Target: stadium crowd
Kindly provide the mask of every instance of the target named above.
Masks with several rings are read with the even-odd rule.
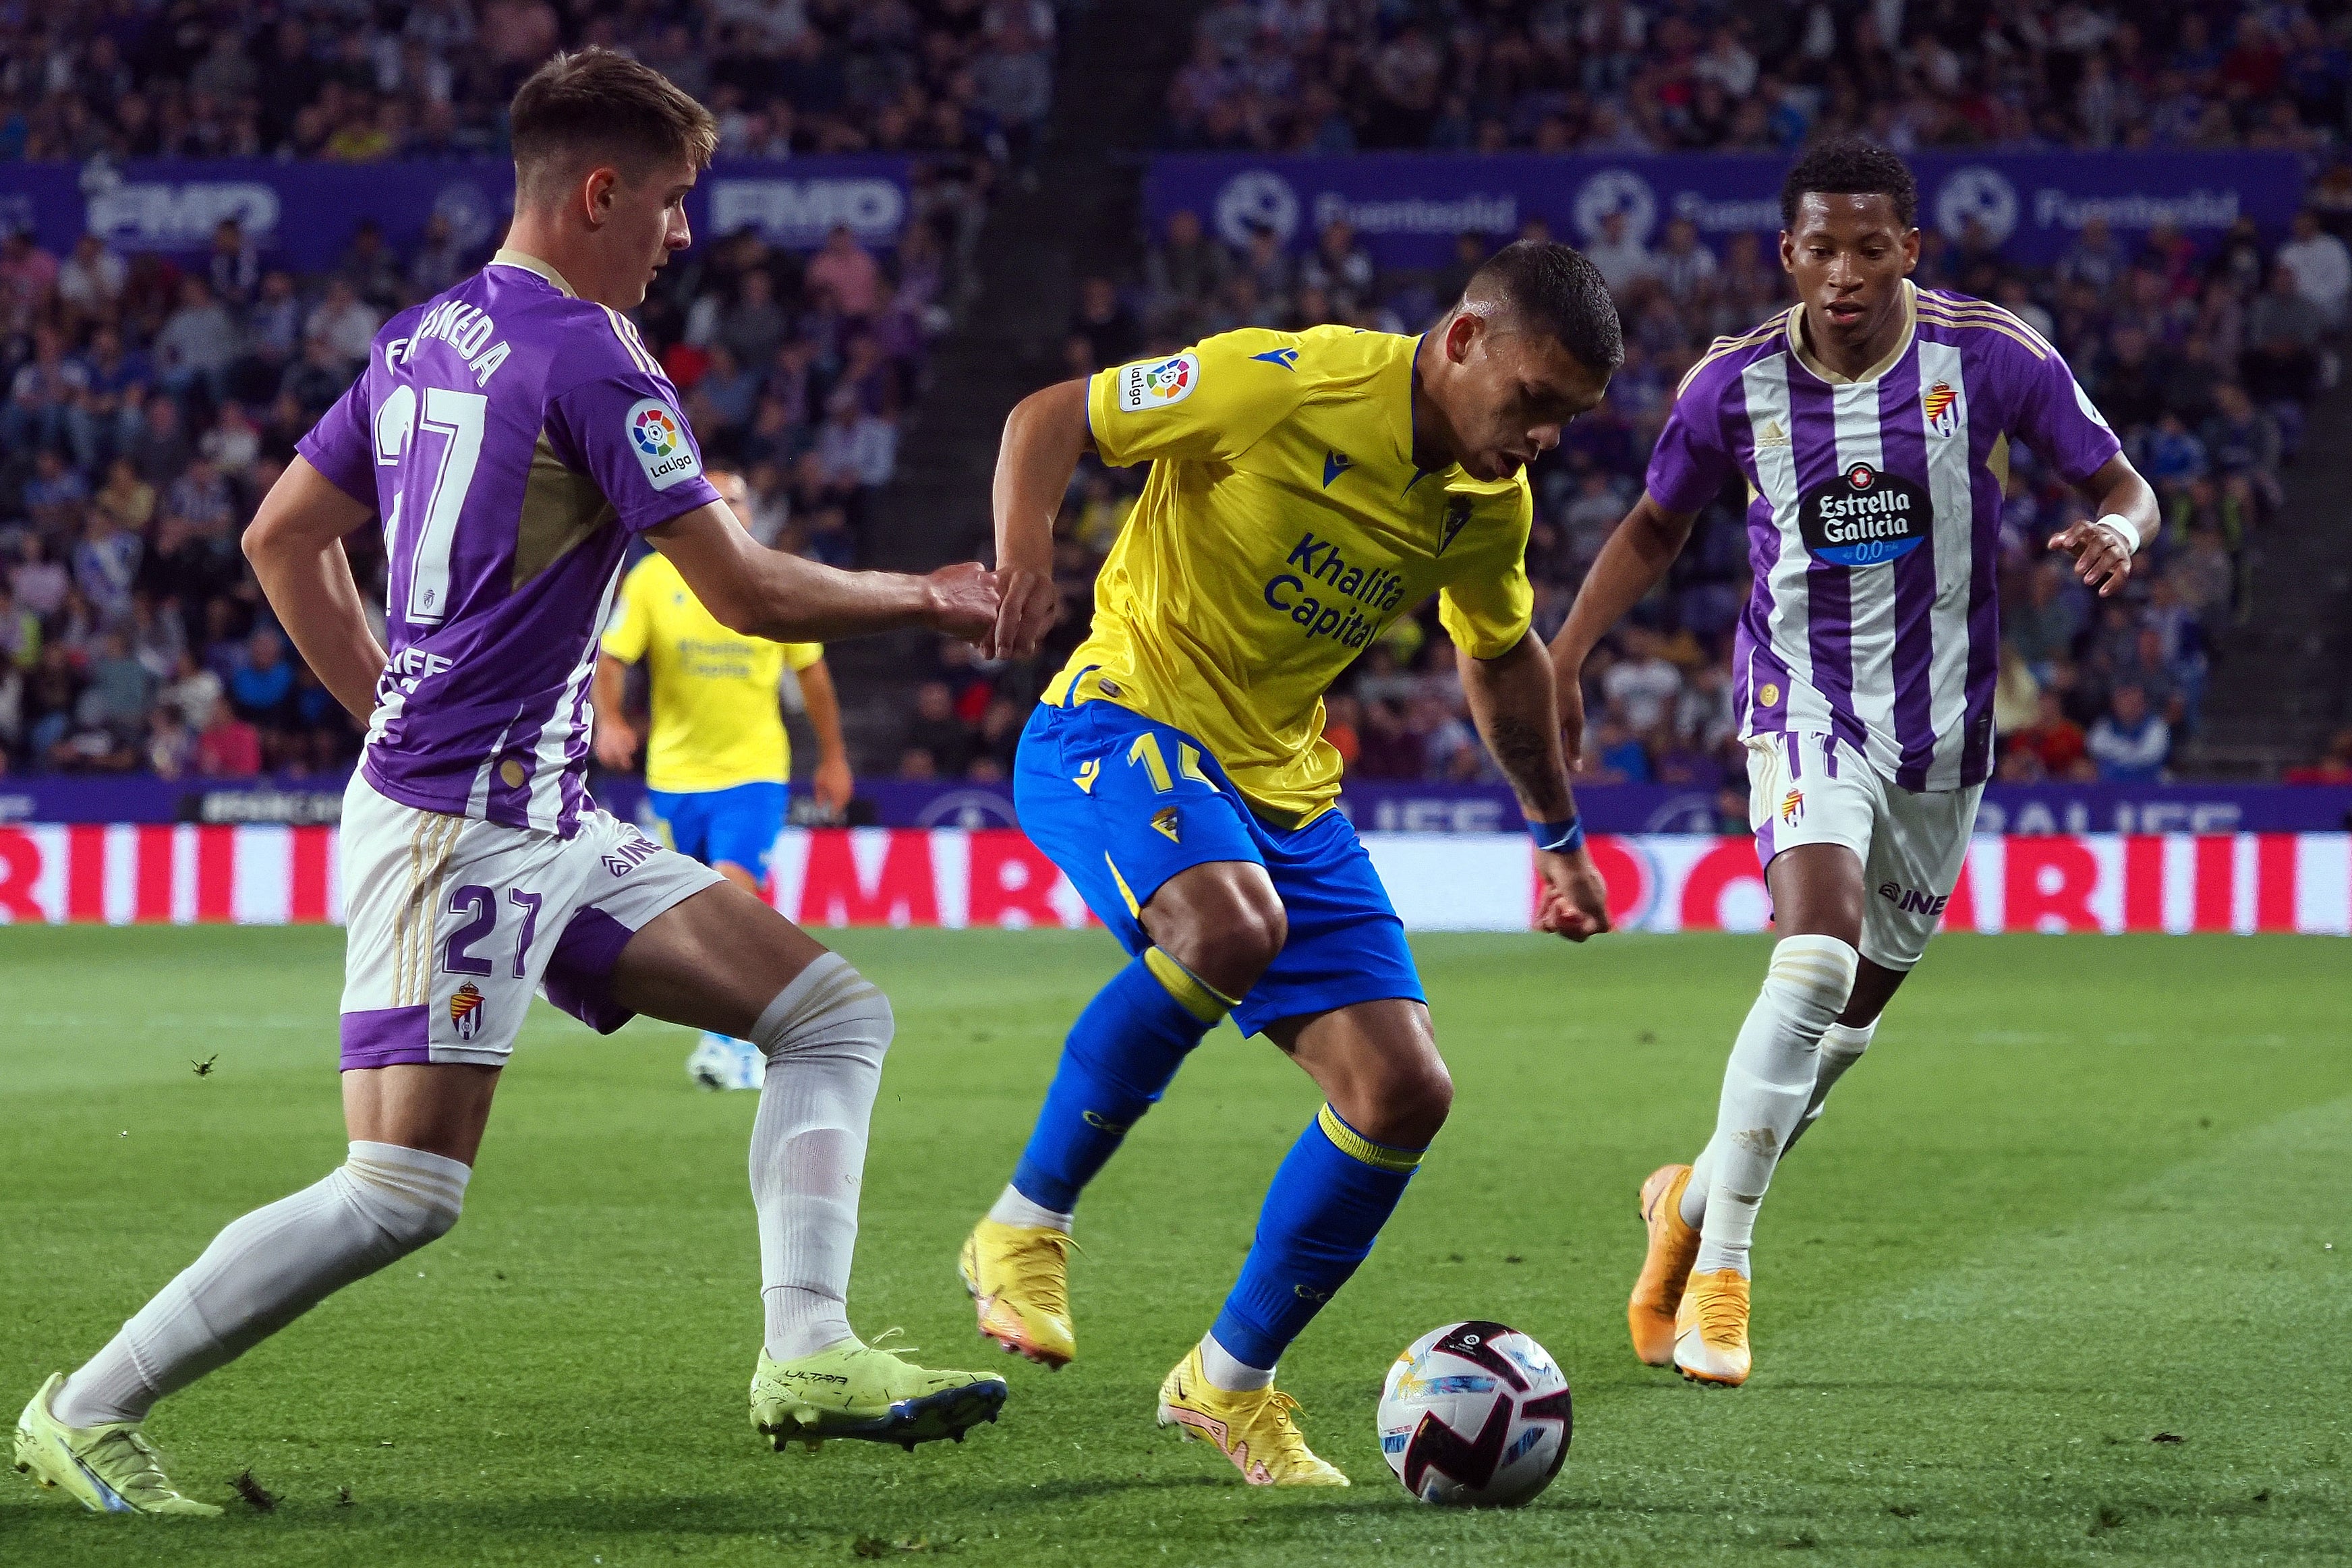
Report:
[[[805,257],[743,232],[699,244],[661,274],[639,322],[681,392],[709,460],[746,473],[761,538],[844,566],[858,560],[872,496],[893,476],[899,418],[921,392],[929,347],[969,295],[969,261],[1002,161],[1024,158],[1044,99],[1000,101],[990,84],[1008,52],[1044,61],[1055,21],[1048,5],[946,0],[920,6],[832,4],[551,8],[544,0],[422,0],[409,7],[276,7],[230,11],[252,25],[192,33],[191,8],[125,5],[44,22],[0,16],[0,155],[78,156],[262,152],[338,157],[311,124],[432,123],[463,130],[449,149],[491,152],[512,83],[554,47],[592,41],[628,46],[686,77],[720,113],[723,154],[916,148],[910,221],[892,254],[879,256],[843,227]],[[94,235],[57,256],[23,231],[0,240],[0,769],[150,771],[221,777],[332,769],[355,756],[360,735],[274,625],[237,548],[239,533],[303,432],[351,382],[382,321],[479,266],[491,247],[462,252],[437,219],[404,256],[363,220],[331,273],[305,277],[282,269],[231,220],[201,259],[118,254]],[[365,529],[350,542],[362,585],[382,601],[382,541]],[[185,131],[226,104],[259,141],[220,143]],[[406,141],[367,156],[422,156],[445,148]]]
[[[902,152],[1026,162],[1050,104],[1056,15],[1051,0],[113,0],[63,7],[0,7],[0,159],[87,161],[94,157],[278,157],[350,162],[494,153],[502,149],[504,109],[520,81],[555,48],[593,44],[625,50],[657,67],[719,115],[721,155],[782,157],[809,152]]]
[[[2352,71],[2352,16],[2340,3],[2223,7],[2181,0],[2022,0],[1998,5],[1794,0],[1762,5],[1623,0],[1433,0],[1408,6],[1370,0],[1213,0],[1198,23],[1192,55],[1170,85],[1168,144],[1192,150],[1346,153],[1359,149],[1617,153],[1790,150],[1814,135],[1857,131],[1898,151],[1979,146],[2319,149],[2344,138]]]
[[[2004,647],[1997,707],[2002,779],[2148,781],[2165,776],[2176,747],[2196,730],[2217,628],[2248,612],[2244,547],[2281,505],[2311,398],[2337,375],[2336,344],[2352,293],[2352,256],[2324,213],[2305,212],[2285,243],[2266,247],[2249,220],[2204,248],[2164,227],[2129,244],[2095,219],[2053,268],[2032,271],[1927,229],[1917,281],[2000,301],[2062,349],[2160,496],[2168,522],[2124,599],[2102,602],[2086,593],[2042,541],[2084,512],[2084,500],[2019,449],[2010,476],[2003,533]],[[1588,250],[1610,280],[1627,326],[1628,357],[1603,405],[1569,428],[1560,449],[1533,471],[1538,507],[1529,557],[1538,632],[1556,632],[1601,545],[1640,492],[1643,464],[1682,374],[1714,335],[1741,331],[1785,303],[1785,277],[1754,235],[1736,235],[1717,254],[1685,218],[1671,220],[1654,248],[1612,213]],[[1237,251],[1182,211],[1172,215],[1125,292],[1101,277],[1085,284],[1065,358],[1074,370],[1160,351],[1237,325],[1297,329],[1326,321],[1410,332],[1454,298],[1496,236],[1463,235],[1454,263],[1433,277],[1383,274],[1342,220],[1294,257],[1265,232]],[[1728,494],[1706,514],[1666,586],[1587,671],[1590,768],[1597,779],[1742,789],[1742,752],[1732,737],[1727,657],[1748,580],[1742,495]],[[1426,609],[1373,647],[1331,707],[1331,736],[1359,778],[1498,780],[1470,727],[1443,632]],[[1082,468],[1063,516],[1064,646],[1083,629],[1092,580],[1141,477],[1090,466]]]

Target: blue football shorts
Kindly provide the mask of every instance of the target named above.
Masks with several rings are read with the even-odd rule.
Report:
[[[730,862],[750,872],[758,886],[766,885],[771,854],[786,820],[790,786],[778,782],[753,782],[717,790],[688,792],[647,791],[660,837],[671,848],[712,867]]]
[[[1139,912],[1163,883],[1194,864],[1244,860],[1264,865],[1288,915],[1285,947],[1233,1013],[1244,1035],[1284,1019],[1315,1015],[1360,1002],[1389,998],[1426,999],[1401,925],[1368,854],[1346,817],[1332,810],[1297,829],[1280,828],[1254,814],[1208,749],[1188,734],[1108,701],[1096,700],[1064,708],[1040,704],[1025,726],[1014,764],[1014,803],[1022,829],[1061,869],[1131,955],[1151,946]]]

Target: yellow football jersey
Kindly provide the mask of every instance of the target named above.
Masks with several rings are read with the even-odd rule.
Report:
[[[632,570],[623,583],[620,615],[602,641],[603,651],[627,663],[648,659],[652,723],[646,748],[646,783],[654,790],[702,793],[748,783],[789,781],[789,740],[780,714],[779,691],[783,669],[805,670],[824,656],[821,643],[777,643],[732,632],[709,613],[669,559],[656,551]]]
[[[1260,813],[1286,825],[1311,821],[1336,799],[1343,762],[1323,736],[1323,693],[1383,628],[1436,591],[1448,633],[1475,657],[1499,656],[1528,632],[1533,596],[1523,568],[1533,504],[1524,473],[1507,481],[1479,482],[1456,466],[1422,472],[1412,457],[1412,367],[1420,339],[1321,326],[1297,335],[1252,329],[1215,336],[1171,359],[1130,364],[1095,375],[1088,389],[1088,417],[1097,452],[1114,466],[1154,460],[1152,475],[1098,577],[1091,632],[1045,694],[1054,704],[1105,698],[1197,736]]]

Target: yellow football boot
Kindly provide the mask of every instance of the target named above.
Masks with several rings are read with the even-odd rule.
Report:
[[[1176,1426],[1184,1440],[1205,1439],[1220,1448],[1251,1485],[1344,1487],[1350,1484],[1344,1473],[1310,1451],[1291,1416],[1298,1403],[1275,1387],[1233,1393],[1214,1387],[1206,1378],[1197,1343],[1162,1382],[1156,1417],[1161,1427]]]
[[[1691,1275],[1676,1315],[1674,1362],[1686,1380],[1712,1385],[1737,1386],[1747,1381],[1752,1366],[1748,1333],[1750,1294],[1749,1281],[1731,1268]]]
[[[979,1333],[1001,1344],[1005,1350],[1057,1371],[1075,1358],[1075,1343],[1068,1306],[1067,1254],[1073,1244],[1068,1233],[1049,1228],[1017,1227],[982,1218],[967,1239],[959,1258],[959,1273],[977,1309]]]
[[[814,1450],[824,1438],[836,1437],[898,1443],[910,1451],[919,1443],[945,1437],[961,1443],[968,1427],[995,1420],[1008,1392],[1003,1379],[962,1372],[928,1370],[905,1360],[900,1347],[870,1346],[853,1337],[810,1356],[779,1364],[761,1350],[751,1387],[751,1422],[781,1451],[788,1442],[800,1441]]]
[[[1639,1211],[1647,1229],[1647,1251],[1628,1302],[1628,1322],[1636,1355],[1643,1364],[1661,1367],[1673,1362],[1677,1312],[1699,1244],[1699,1231],[1683,1220],[1679,1205],[1693,1172],[1689,1165],[1666,1165],[1651,1174],[1640,1189]]]
[[[223,1510],[180,1495],[163,1474],[159,1457],[136,1423],[112,1423],[87,1428],[68,1428],[52,1413],[52,1402],[67,1375],[58,1372],[44,1384],[19,1417],[14,1439],[14,1468],[45,1489],[62,1489],[92,1511],[216,1518]]]

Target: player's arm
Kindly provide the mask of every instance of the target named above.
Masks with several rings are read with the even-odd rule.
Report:
[[[730,632],[781,642],[825,642],[901,629],[932,629],[969,640],[983,638],[995,624],[998,601],[995,574],[968,561],[924,574],[844,570],[761,546],[737,523],[721,501],[713,501],[646,530],[648,538],[677,568],[703,606]]]
[[[343,537],[373,517],[374,508],[346,492],[298,454],[265,496],[241,545],[268,601],[308,664],[352,716],[365,724],[374,709],[376,687],[387,658],[373,632],[342,544]]]
[[[830,812],[837,815],[846,809],[854,791],[854,779],[844,740],[838,697],[825,661],[821,657],[797,672],[806,710],[818,744],[820,757],[812,780],[814,797]]]
[[[640,738],[625,716],[625,684],[627,664],[608,652],[599,650],[593,673],[593,705],[595,721],[593,747],[597,761],[608,768],[623,771],[633,765]]]
[[[1530,629],[1505,652],[1492,658],[1475,658],[1467,646],[1458,650],[1458,664],[1471,716],[1485,743],[1509,781],[1538,842],[1537,861],[1548,892],[1538,919],[1541,928],[1578,942],[1610,929],[1605,887],[1584,846],[1565,760],[1555,705],[1553,671],[1542,644]]]
[[[2056,350],[2020,324],[2020,333],[2010,334],[2017,347],[2000,349],[2011,358],[2020,392],[2010,430],[2060,475],[2095,500],[2097,510],[2092,521],[2074,524],[2049,538],[2048,549],[2072,555],[2079,579],[2105,598],[2120,590],[2131,575],[2133,555],[2162,528],[2161,509],[2155,493],[2123,454],[2117,438]]]
[[[1671,511],[1645,491],[1604,544],[1579,591],[1569,616],[1549,648],[1556,700],[1570,767],[1580,768],[1583,718],[1581,671],[1594,646],[1608,631],[1656,587],[1688,541],[1697,511]]]
[[[1032,656],[1055,620],[1059,601],[1053,583],[1053,525],[1081,455],[1094,447],[1087,411],[1089,379],[1080,378],[1046,387],[1021,400],[1007,417],[992,486],[992,504],[1001,601],[996,623],[980,646],[983,658],[1016,660]]]
[[[1034,653],[1059,606],[1052,583],[1053,524],[1080,455],[1090,449],[1114,467],[1159,459],[1231,461],[1250,447],[1310,393],[1315,378],[1299,368],[1295,341],[1274,332],[1247,329],[1216,335],[1174,356],[1111,368],[1088,378],[1058,383],[1024,398],[1007,418],[992,492],[998,559],[1003,591],[998,625],[981,649],[985,656],[1015,660]]]
[[[2098,510],[2095,520],[2079,521],[2050,538],[2047,548],[2072,555],[2080,580],[2104,597],[2111,596],[2129,580],[2137,549],[2158,534],[2162,523],[2159,503],[2154,490],[2119,450],[2079,487],[2094,497]]]

